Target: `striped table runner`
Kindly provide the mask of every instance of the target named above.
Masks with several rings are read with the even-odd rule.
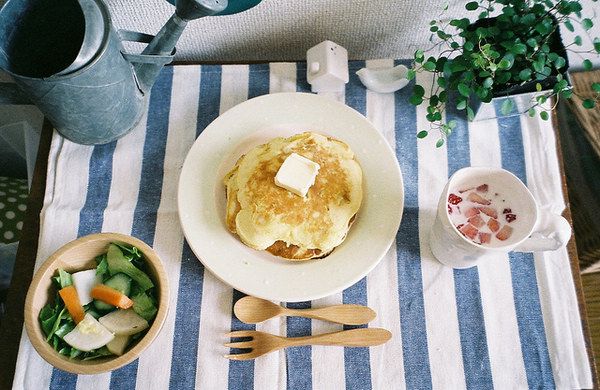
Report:
[[[297,347],[245,362],[225,360],[224,334],[231,329],[254,328],[279,335],[298,336],[339,330],[342,326],[296,318],[274,320],[255,326],[244,325],[232,316],[232,303],[243,295],[207,273],[186,244],[179,225],[176,204],[176,184],[186,154],[197,136],[218,115],[242,101],[263,94],[285,91],[308,91],[305,63],[282,63],[247,65],[175,66],[165,68],[152,91],[146,115],[136,129],[116,143],[92,147],[76,145],[54,133],[50,152],[45,198],[42,212],[37,265],[63,244],[79,236],[102,231],[132,234],[155,248],[165,264],[172,291],[169,314],[159,337],[136,361],[111,373],[81,377],[53,369],[39,357],[23,333],[14,382],[15,388],[40,389],[168,389],[335,389],[576,388],[592,386],[568,255],[565,249],[550,253],[497,255],[478,267],[459,271],[444,267],[434,259],[426,243],[438,197],[448,177],[459,168],[471,165],[501,166],[513,172],[525,182],[541,204],[559,213],[564,207],[552,124],[524,116],[469,123],[459,114],[449,109],[445,119],[457,119],[458,125],[445,147],[435,149],[435,136],[416,141],[416,131],[427,127],[424,108],[408,105],[410,87],[393,94],[377,94],[365,90],[354,74],[365,62],[350,63],[351,77],[344,93],[334,96],[370,119],[396,151],[405,180],[405,212],[395,243],[379,264],[366,278],[340,293],[311,302],[289,303],[288,307],[316,307],[344,302],[370,305],[379,315],[369,326],[388,328],[394,338],[383,346],[369,348]],[[366,61],[369,67],[394,66],[391,60]],[[423,76],[420,84],[431,82]]]

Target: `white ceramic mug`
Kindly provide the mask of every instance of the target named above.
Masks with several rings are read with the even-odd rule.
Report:
[[[441,195],[438,205],[436,218],[430,234],[430,247],[434,255],[441,263],[454,268],[468,268],[476,265],[485,259],[486,255],[496,253],[506,253],[511,251],[528,252],[556,250],[566,245],[571,235],[571,228],[568,222],[561,216],[540,208],[530,191],[515,175],[503,169],[484,167],[468,167],[455,172],[448,181]],[[518,212],[519,223],[515,228],[510,238],[502,245],[486,246],[475,243],[463,235],[453,224],[448,213],[448,199],[452,189],[469,188],[475,187],[484,183],[492,183],[496,188],[500,188]]]

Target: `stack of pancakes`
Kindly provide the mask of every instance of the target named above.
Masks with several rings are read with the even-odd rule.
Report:
[[[244,244],[258,250],[266,250],[275,255],[291,260],[305,260],[324,257],[343,242],[362,202],[362,171],[351,149],[342,142],[310,131],[287,138],[276,138],[265,144],[258,146],[239,158],[234,167],[224,178],[227,194],[226,224],[229,230],[238,235]],[[296,153],[319,164],[320,168],[313,185],[304,198],[276,185],[274,178],[285,159],[292,153]]]

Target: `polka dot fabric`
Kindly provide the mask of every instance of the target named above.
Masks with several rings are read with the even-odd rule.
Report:
[[[0,176],[0,243],[6,244],[19,241],[23,224],[23,220],[25,215],[28,192],[27,181],[24,179],[17,179],[4,177]]]

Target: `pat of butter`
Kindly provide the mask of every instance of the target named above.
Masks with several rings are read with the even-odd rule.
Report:
[[[285,160],[278,171],[275,177],[275,184],[299,196],[305,197],[310,187],[314,184],[316,176],[320,168],[320,165],[302,156],[292,152]]]

